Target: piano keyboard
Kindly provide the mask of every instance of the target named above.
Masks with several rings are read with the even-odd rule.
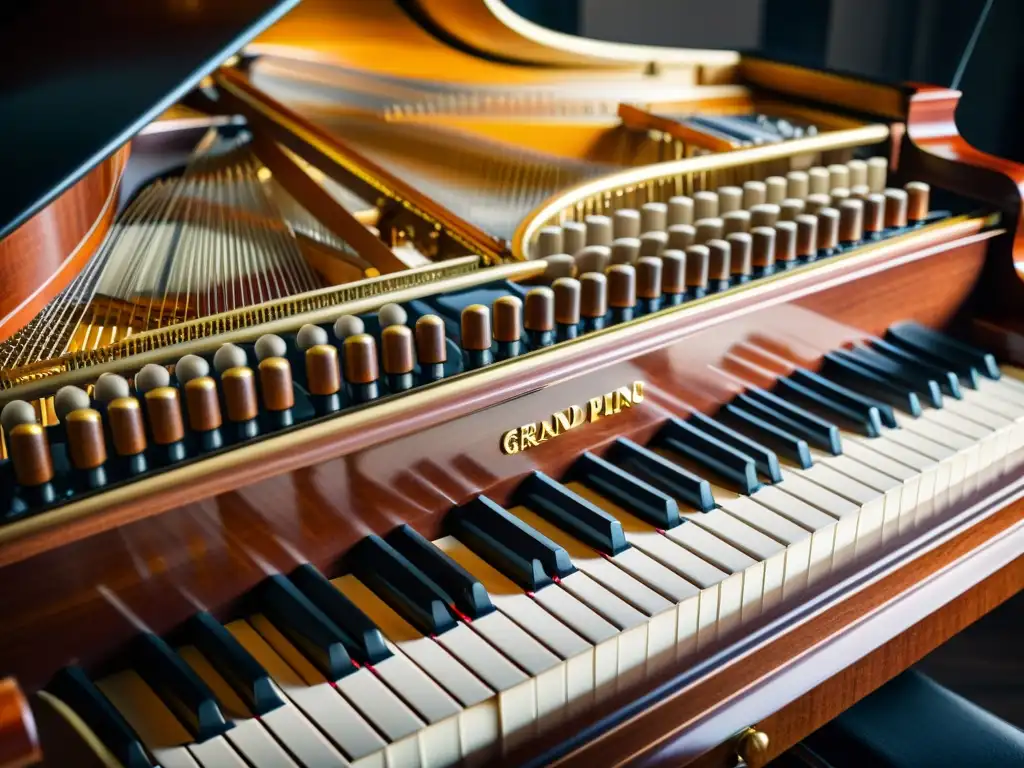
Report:
[[[94,743],[128,767],[444,766],[493,749],[509,751],[607,686],[616,686],[658,659],[686,657],[722,638],[910,526],[926,525],[931,501],[970,489],[980,474],[1024,447],[1024,386],[1017,371],[1001,371],[993,356],[913,323],[899,323],[881,337],[828,353],[813,371],[794,350],[757,339],[738,346],[714,376],[733,396],[716,414],[667,419],[644,446],[621,436],[599,453],[583,452],[560,479],[532,471],[501,504],[482,495],[450,511],[433,542],[406,525],[361,540],[343,557],[332,581],[308,565],[261,582],[229,622],[199,612],[167,640],[143,633],[105,675],[92,678],[77,666],[60,671],[42,696],[63,702],[95,736]]]

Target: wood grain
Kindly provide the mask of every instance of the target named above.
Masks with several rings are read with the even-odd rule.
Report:
[[[0,681],[0,768],[21,768],[34,764],[41,758],[34,717],[16,680],[8,678]]]

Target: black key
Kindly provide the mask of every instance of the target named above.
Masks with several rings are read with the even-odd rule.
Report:
[[[805,440],[743,408],[730,404],[719,410],[718,418],[726,421],[736,427],[741,432],[750,434],[759,441],[773,447],[781,454],[805,469],[810,468],[813,464],[808,444]]]
[[[491,612],[495,609],[483,584],[440,549],[407,525],[402,525],[387,535],[386,541],[425,573],[453,598],[456,609],[471,618],[479,618]]]
[[[611,463],[591,453],[586,451],[568,472],[567,480],[580,482],[635,515],[664,530],[672,528],[680,524],[678,505],[674,499]]]
[[[715,508],[715,504],[709,483],[667,459],[625,438],[619,438],[613,445],[609,453],[611,460],[624,469],[640,477],[660,490],[684,501],[702,512],[708,512]]]
[[[995,380],[1000,379],[1001,373],[994,355],[911,321],[893,324],[886,332],[886,339],[895,344],[915,350],[924,355],[943,361],[955,369],[961,366],[971,367],[982,375]]]
[[[333,622],[321,611],[290,581],[282,575],[276,574],[265,579],[256,589],[256,596],[260,609],[283,634],[308,657],[319,670],[332,682],[340,679],[356,670],[345,646],[343,634]]]
[[[326,616],[339,631],[348,654],[362,664],[373,664],[383,661],[392,655],[379,628],[352,602],[312,565],[307,563],[302,565],[290,574],[289,579],[308,600]]]
[[[359,542],[350,553],[350,559],[357,576],[417,628],[426,635],[437,635],[455,627],[457,622],[447,607],[455,601],[424,573],[379,536],[371,535]]]
[[[549,520],[559,527],[600,552],[613,556],[629,548],[620,522],[610,515],[553,479],[541,472],[534,472],[516,489],[515,500]]]
[[[746,455],[752,458],[758,471],[773,483],[781,482],[782,477],[778,459],[774,451],[758,442],[701,413],[693,412],[686,421],[698,427],[704,432]]]
[[[884,379],[896,387],[914,392],[930,407],[938,409],[943,407],[942,393],[938,381],[931,378],[926,374],[904,368],[901,364],[875,351],[864,347],[859,346],[849,349],[837,350],[826,355],[827,359],[832,357],[851,363]]]
[[[892,383],[889,379],[858,364],[829,353],[824,356],[824,365],[819,375],[823,378],[901,410],[916,418],[921,415],[921,405],[917,394],[909,389]]]
[[[764,420],[778,427],[806,440],[809,445],[814,445],[836,455],[840,455],[842,451],[839,428],[830,422],[771,393],[756,387],[752,387],[736,398],[734,402]]]
[[[890,428],[897,428],[896,419],[891,407],[885,403],[864,395],[831,381],[827,378],[806,369],[797,369],[787,378],[853,411],[860,411],[865,419],[869,418],[870,412],[872,408],[876,410],[882,424]]]
[[[47,686],[47,690],[73,710],[120,763],[125,768],[152,768],[155,764],[150,758],[140,740],[118,711],[92,682],[80,667],[70,666],[59,671]]]
[[[551,583],[552,579],[568,576],[575,571],[568,554],[564,549],[485,496],[479,496],[471,502],[452,511],[447,518],[448,527],[457,538],[475,551],[491,564],[525,589],[535,591]]]
[[[898,363],[908,372],[913,372],[917,375],[925,375],[937,381],[943,393],[957,399],[963,399],[959,378],[956,372],[934,364],[925,359],[902,348],[880,339],[870,339],[868,342],[870,349],[883,356]]]
[[[193,616],[186,624],[187,637],[211,663],[218,672],[239,696],[254,715],[261,716],[285,704],[284,700],[268,674],[225,627],[210,614],[204,611]]]
[[[213,693],[188,665],[158,636],[148,632],[140,635],[133,642],[133,665],[142,677],[193,735],[198,742],[222,734],[232,726],[225,718]]]
[[[810,410],[821,412],[862,432],[869,437],[878,437],[881,433],[881,419],[877,409],[870,407],[865,413],[859,409],[848,406],[790,379],[780,378],[776,383],[775,394],[786,401],[802,405]]]
[[[758,478],[754,458],[709,435],[688,422],[675,418],[668,420],[657,435],[656,440],[659,444],[696,462],[738,487],[741,493],[750,495],[763,486]]]

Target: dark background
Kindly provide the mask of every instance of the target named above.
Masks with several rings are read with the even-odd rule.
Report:
[[[949,86],[986,0],[505,0],[519,13],[551,28],[599,39],[690,48],[719,48],[755,51],[770,57],[814,67],[844,71],[888,81],[914,81]],[[1024,0],[995,0],[959,87],[964,93],[957,116],[959,131],[975,146],[1001,156],[1024,162],[1024,132],[1020,128],[1024,105]]]

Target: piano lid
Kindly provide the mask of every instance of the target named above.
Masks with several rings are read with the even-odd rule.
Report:
[[[223,61],[297,4],[298,0],[116,0],[31,0],[6,4],[0,34],[0,164],[5,184],[0,192],[0,238],[6,236],[59,195],[180,98]]]

